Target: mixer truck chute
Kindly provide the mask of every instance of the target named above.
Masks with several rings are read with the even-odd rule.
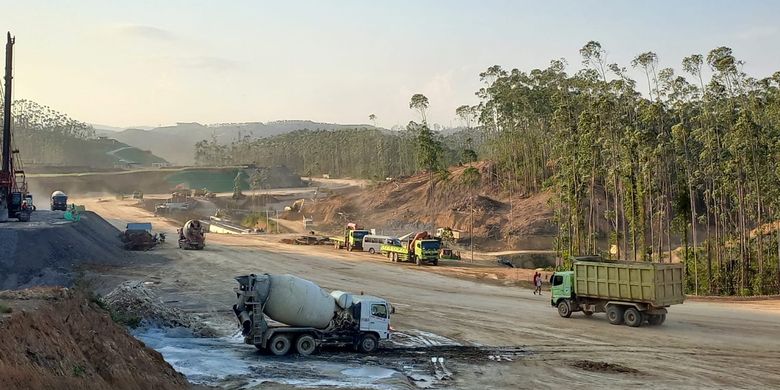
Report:
[[[290,275],[251,274],[234,278],[240,283],[236,290],[237,302],[233,307],[241,328],[245,343],[254,345],[261,350],[267,350],[276,355],[284,355],[293,349],[303,356],[313,353],[318,347],[327,346],[341,347],[350,346],[364,353],[374,352],[379,346],[379,341],[390,339],[390,316],[394,311],[391,305],[382,298],[336,291],[330,294],[312,282]]]
[[[179,248],[184,249],[191,249],[202,250],[205,246],[205,232],[202,223],[198,220],[188,220],[182,228],[178,229],[179,238],[178,241]]]

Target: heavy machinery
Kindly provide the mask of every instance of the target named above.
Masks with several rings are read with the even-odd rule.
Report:
[[[425,231],[414,234],[409,234],[401,238],[399,241],[392,244],[383,244],[380,248],[380,253],[391,259],[392,262],[410,261],[420,265],[427,263],[434,265],[438,265],[439,255],[439,251],[441,247],[441,241],[432,237]]]
[[[202,250],[205,246],[205,232],[202,223],[198,220],[188,220],[182,228],[178,229],[178,233],[179,237],[178,242],[179,248],[187,250],[191,249]]]
[[[609,261],[589,257],[574,262],[572,271],[556,272],[551,276],[551,305],[557,307],[560,317],[569,318],[573,312],[582,311],[586,316],[605,311],[609,322],[616,325],[625,324],[632,327],[639,327],[645,322],[651,325],[660,325],[665,321],[668,306],[684,303],[683,280],[684,266],[680,263],[664,263]]]
[[[152,223],[128,223],[124,232],[120,234],[120,238],[123,243],[124,250],[148,250],[160,243],[158,236],[152,234]]]
[[[29,220],[32,212],[32,208],[25,199],[28,194],[24,171],[20,169],[22,162],[14,157],[19,151],[12,148],[12,119],[11,114],[12,96],[12,83],[13,47],[15,40],[8,32],[6,47],[5,82],[3,114],[2,153],[2,164],[0,168],[0,221],[5,221],[9,219],[16,219],[23,222]]]
[[[441,248],[439,254],[439,259],[444,260],[461,260],[461,256],[460,251],[458,251],[448,248]]]
[[[334,247],[337,249],[345,248],[349,251],[358,250],[362,250],[363,238],[367,235],[371,233],[369,230],[362,229],[354,223],[348,223],[345,228],[343,236],[331,237],[330,240],[334,243]]]
[[[52,211],[57,210],[66,211],[67,207],[68,196],[64,192],[60,191],[55,191],[51,194],[50,203],[50,208]]]
[[[380,340],[388,340],[390,336],[390,317],[395,311],[386,300],[377,297],[334,291],[330,294],[312,282],[292,275],[252,274],[236,277],[240,287],[234,289],[237,295],[237,302],[232,308],[238,320],[246,343],[280,356],[288,353],[293,347],[301,355],[310,355],[319,347],[327,346],[338,347],[350,346],[364,353],[371,353],[377,350]]]

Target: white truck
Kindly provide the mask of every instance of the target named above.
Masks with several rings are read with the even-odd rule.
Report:
[[[278,356],[285,355],[294,348],[301,355],[306,356],[323,346],[343,347],[350,346],[364,353],[371,353],[379,349],[379,341],[390,339],[390,317],[394,312],[392,305],[382,298],[336,291],[329,294],[313,282],[290,275],[252,274],[236,277],[240,287],[234,289],[237,295],[237,302],[233,307],[241,328],[245,343],[254,345],[261,350],[266,350]]]

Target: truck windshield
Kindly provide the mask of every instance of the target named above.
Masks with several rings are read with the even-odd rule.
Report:
[[[369,233],[370,232],[364,231],[354,231],[352,234],[352,236],[356,239],[360,240],[361,239]]]
[[[425,250],[438,250],[440,247],[440,243],[437,241],[425,241],[421,242],[421,247]]]
[[[563,282],[563,276],[561,275],[554,275],[552,279],[552,285],[554,286],[561,285]]]

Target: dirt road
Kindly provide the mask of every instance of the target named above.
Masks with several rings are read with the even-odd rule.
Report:
[[[142,268],[117,270],[124,277],[133,277],[156,282],[156,290],[166,299],[187,310],[206,315],[225,316],[233,302],[234,276],[247,273],[289,273],[315,281],[326,289],[362,291],[387,298],[398,308],[393,327],[401,330],[416,329],[444,336],[470,345],[523,346],[531,353],[528,357],[508,363],[487,363],[461,367],[450,385],[459,388],[557,388],[562,386],[622,388],[630,386],[665,388],[777,388],[780,384],[780,372],[776,370],[780,357],[780,303],[772,301],[755,304],[687,301],[684,305],[672,307],[666,323],[659,327],[632,328],[610,325],[602,314],[587,318],[577,312],[569,319],[562,319],[549,304],[549,294],[536,296],[528,289],[495,285],[448,276],[440,267],[435,274],[414,266],[388,263],[383,257],[359,253],[338,252],[331,248],[283,245],[273,236],[208,236],[206,251],[183,251],[170,247],[155,251],[171,259],[169,263]],[[176,227],[142,210],[115,201],[98,202],[87,198],[87,207],[113,222],[142,219],[154,221],[156,229]],[[618,364],[638,372],[621,372],[606,365],[577,363],[576,369],[575,361]]]

